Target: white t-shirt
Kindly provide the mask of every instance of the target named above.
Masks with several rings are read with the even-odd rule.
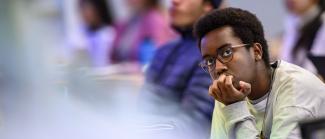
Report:
[[[213,116],[211,134],[211,139],[225,139],[229,138],[246,139],[254,139],[258,138],[261,131],[264,119],[264,114],[266,106],[267,98],[269,99],[268,104],[263,131],[264,135],[269,139],[301,139],[299,128],[297,122],[303,120],[325,116],[325,84],[322,82],[314,75],[310,72],[295,65],[282,61],[276,61],[277,66],[274,72],[274,77],[271,90],[269,96],[264,97],[255,104],[253,105],[249,100],[242,101],[226,106],[216,100]]]
[[[114,38],[115,36],[115,32],[113,28],[109,26],[105,26],[107,27],[103,27],[95,32],[89,33],[89,31],[86,35],[86,40],[91,61],[93,67],[103,67],[107,66],[111,63],[110,59],[110,55],[113,43]]]

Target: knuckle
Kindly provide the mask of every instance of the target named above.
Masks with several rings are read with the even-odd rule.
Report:
[[[210,96],[214,97],[213,93],[211,92],[213,91],[209,91],[208,95],[209,93],[209,97]]]
[[[217,83],[218,86],[220,86],[224,83],[220,80],[218,80]]]
[[[218,85],[218,81],[215,81],[213,85],[215,87],[219,86]]]
[[[225,85],[227,88],[231,88],[232,87],[232,83],[230,82],[226,82]]]

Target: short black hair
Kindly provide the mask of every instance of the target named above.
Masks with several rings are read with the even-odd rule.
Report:
[[[194,32],[195,36],[199,39],[198,44],[199,48],[201,48],[201,41],[204,36],[208,33],[218,28],[226,26],[230,26],[233,31],[235,36],[240,38],[243,43],[247,44],[260,43],[262,46],[263,55],[262,58],[266,66],[269,67],[270,60],[269,58],[268,47],[267,42],[264,36],[264,32],[263,27],[261,23],[256,16],[248,11],[237,8],[224,8],[226,9],[215,10],[203,16],[195,23],[194,28]]]
[[[223,0],[204,0],[204,2],[208,2],[212,5],[214,9],[219,8]]]
[[[323,0],[319,0],[318,5],[320,8],[323,13],[325,10],[325,1]]]
[[[113,16],[112,12],[110,8],[111,8],[110,2],[105,0],[80,0],[80,6],[84,5],[85,4],[89,4],[93,6],[94,6],[95,10],[99,17],[102,21],[104,23],[109,25],[113,24]]]

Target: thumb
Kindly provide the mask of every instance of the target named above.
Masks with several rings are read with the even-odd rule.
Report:
[[[251,93],[251,84],[247,83],[243,81],[240,81],[239,84],[241,89],[240,90],[241,92],[247,96],[247,95]]]

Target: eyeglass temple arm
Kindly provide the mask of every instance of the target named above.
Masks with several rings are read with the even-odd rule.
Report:
[[[246,46],[250,44],[240,44],[238,45],[233,45],[232,48],[233,48],[241,47]]]

